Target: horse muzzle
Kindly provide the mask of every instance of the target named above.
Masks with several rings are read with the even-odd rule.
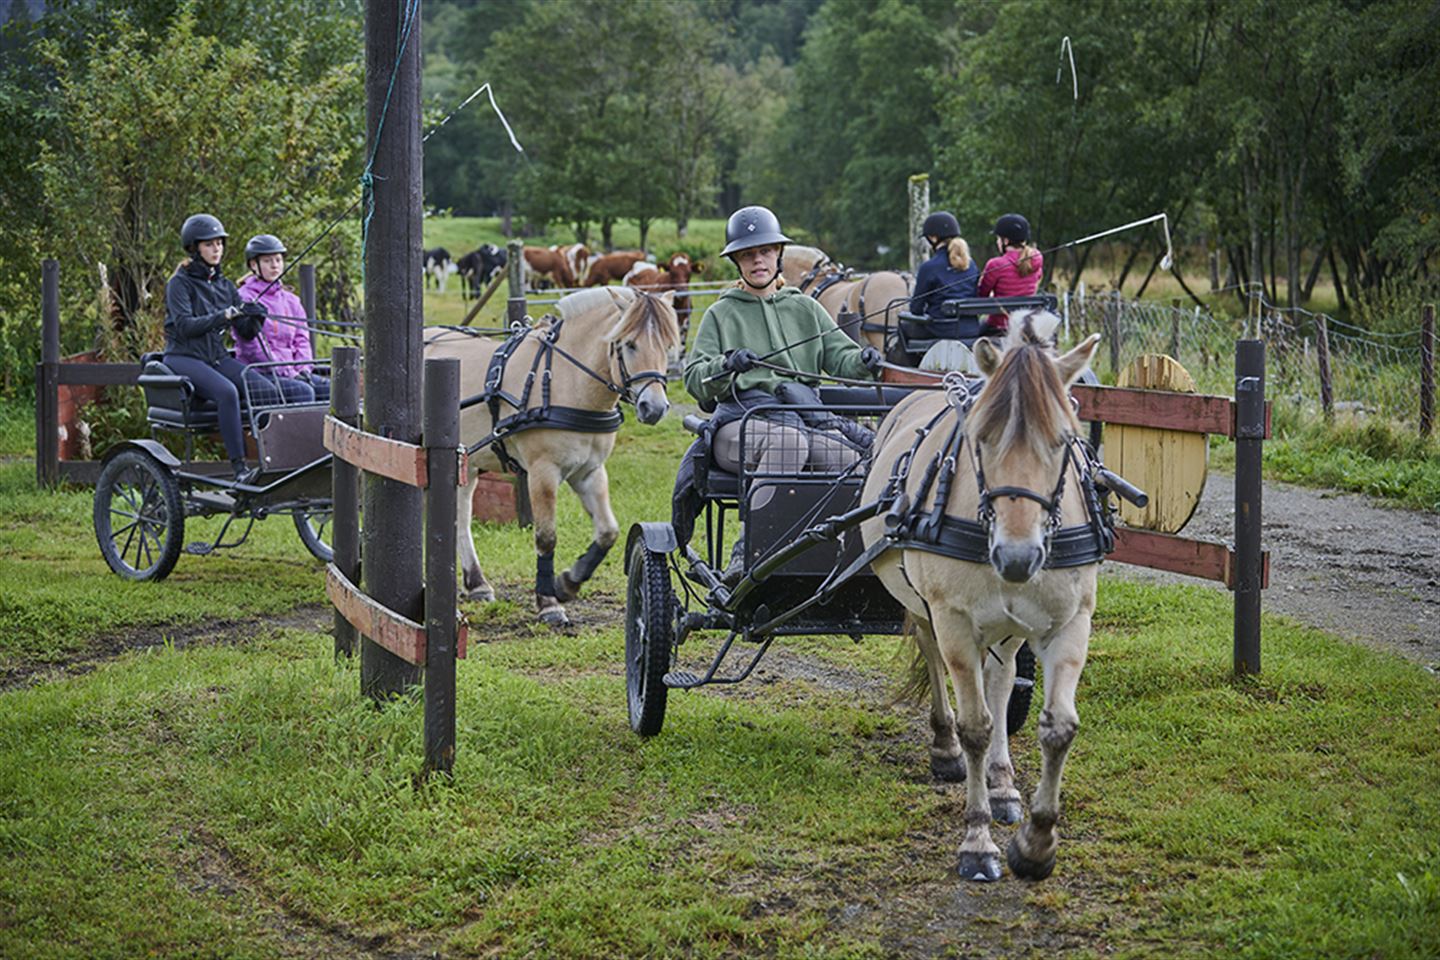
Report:
[[[663,389],[657,390],[645,390],[635,401],[635,406],[637,418],[642,424],[651,425],[659,422],[668,411],[670,405]]]
[[[990,562],[998,574],[1005,580],[1012,583],[1025,583],[1032,579],[1043,566],[1046,559],[1046,550],[1043,544],[1028,542],[1009,544],[995,544],[990,551]]]

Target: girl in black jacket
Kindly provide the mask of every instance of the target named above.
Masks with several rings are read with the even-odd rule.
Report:
[[[220,432],[238,483],[251,484],[258,478],[261,468],[247,469],[240,411],[240,392],[246,368],[226,351],[223,337],[225,329],[244,313],[256,316],[255,322],[264,322],[264,309],[257,303],[243,304],[233,283],[221,275],[219,266],[228,234],[218,219],[205,213],[188,217],[181,229],[181,242],[189,257],[166,284],[165,363],[172,371],[191,380],[198,395],[216,402]]]

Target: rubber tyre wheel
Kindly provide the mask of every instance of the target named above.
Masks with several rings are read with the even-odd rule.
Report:
[[[325,563],[332,562],[334,555],[331,541],[332,531],[332,511],[328,509],[310,511],[298,509],[291,514],[299,538],[312,556]]]
[[[657,735],[662,728],[669,692],[662,679],[671,666],[674,636],[674,616],[677,603],[670,580],[666,556],[638,545],[631,553],[627,570],[626,626],[626,671],[630,727],[638,734],[647,737]]]
[[[155,581],[164,579],[173,569],[183,548],[185,515],[178,482],[173,473],[148,454],[134,449],[123,451],[105,464],[95,488],[93,519],[98,544],[102,555],[113,572],[128,580]]]
[[[1027,642],[1020,647],[1016,654],[1016,684],[1013,688],[1008,702],[1006,714],[1007,735],[1013,735],[1022,729],[1027,719],[1033,697],[1036,662],[1034,654]],[[1030,683],[1019,683],[1027,679]]]

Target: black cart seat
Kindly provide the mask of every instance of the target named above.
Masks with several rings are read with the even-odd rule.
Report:
[[[212,400],[196,395],[194,385],[190,379],[176,373],[165,364],[161,353],[146,353],[141,358],[142,371],[138,381],[145,394],[147,403],[147,420],[152,426],[165,429],[210,431],[218,429],[219,419],[217,406]],[[246,409],[246,401],[242,390],[241,401],[242,412]]]

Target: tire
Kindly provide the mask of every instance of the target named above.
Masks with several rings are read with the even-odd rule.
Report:
[[[630,725],[637,734],[647,737],[658,734],[663,724],[668,692],[663,679],[671,664],[674,639],[674,616],[677,603],[670,580],[666,556],[637,544],[631,553],[627,570],[626,629],[626,674]]]
[[[297,509],[291,514],[299,538],[313,557],[325,563],[331,562],[334,556],[331,538],[333,529],[331,523],[333,512],[328,508],[309,510]]]
[[[1013,735],[1022,729],[1027,719],[1033,695],[1036,663],[1034,654],[1027,642],[1020,647],[1016,654],[1016,681],[1011,693],[1006,712],[1007,735]]]
[[[105,464],[97,483],[94,498],[94,525],[100,552],[113,572],[128,580],[155,581],[164,579],[173,569],[183,547],[185,515],[178,482],[174,475],[153,457],[139,450],[124,450]]]

